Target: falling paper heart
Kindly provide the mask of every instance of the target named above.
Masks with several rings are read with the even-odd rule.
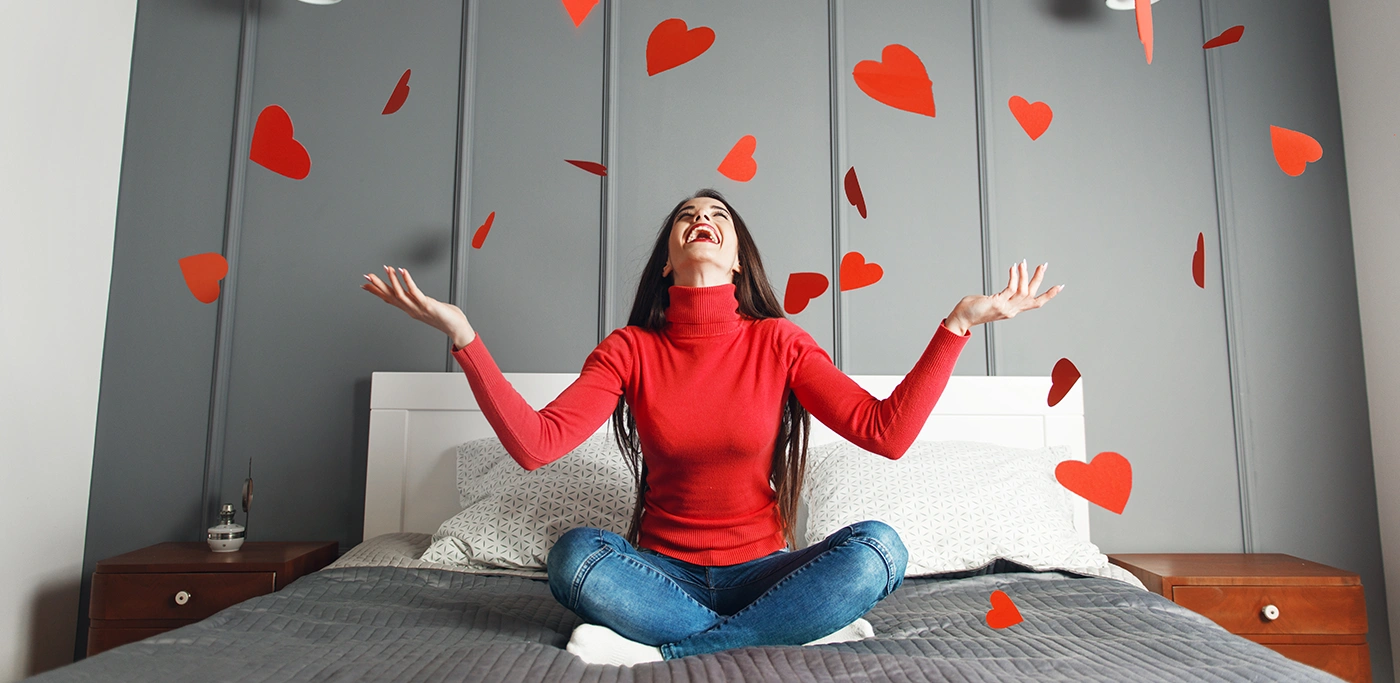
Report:
[[[1135,15],[1139,39],[1143,46],[1147,64],[1152,64],[1154,39],[1151,0],[1135,0]]]
[[[1307,134],[1271,125],[1270,129],[1272,146],[1277,163],[1283,172],[1290,176],[1300,176],[1306,169],[1307,163],[1318,161],[1322,157],[1323,149],[1316,140]]]
[[[1203,233],[1198,233],[1198,239],[1196,249],[1193,255],[1192,264],[1192,270],[1193,278],[1197,286],[1204,289],[1205,267],[1205,246]]]
[[[991,628],[998,629],[1009,627],[1022,622],[1023,618],[1015,604],[1003,590],[995,590],[990,597],[992,608],[986,615],[986,621]]]
[[[1057,361],[1052,370],[1051,375],[1052,384],[1047,399],[1048,406],[1052,407],[1058,404],[1069,392],[1081,377],[1080,371],[1068,358],[1062,358]]]
[[[178,264],[188,288],[194,297],[202,303],[209,304],[217,300],[221,290],[219,283],[227,274],[229,267],[224,255],[212,252],[187,256],[178,260]]]
[[[864,197],[854,167],[850,167],[844,177],[844,188],[847,200],[852,205],[856,207],[862,218],[867,218],[867,209]]]
[[[483,224],[475,231],[472,241],[472,246],[475,250],[481,248],[493,224],[496,213],[493,211],[488,216]]]
[[[566,162],[590,173],[600,176],[607,176],[607,167],[596,162],[576,160],[566,160]]]
[[[784,297],[784,311],[791,315],[799,314],[807,307],[811,300],[825,293],[829,285],[829,280],[824,274],[812,272],[797,272],[789,275]]]
[[[276,173],[298,180],[306,178],[311,167],[311,160],[305,147],[294,138],[294,128],[289,114],[279,105],[269,105],[262,110],[256,122],[249,152],[250,160]]]
[[[879,281],[883,276],[883,269],[876,263],[867,263],[861,252],[851,251],[844,255],[841,262],[839,275],[840,291],[848,291],[872,285]]]
[[[646,52],[647,72],[651,76],[684,64],[698,57],[710,48],[715,39],[715,32],[707,27],[698,27],[688,30],[686,22],[678,18],[671,18],[661,22],[652,30],[647,42]]]
[[[1046,103],[1039,101],[1032,103],[1019,96],[1013,96],[1008,100],[1008,105],[1012,114],[1027,134],[1033,141],[1037,139],[1048,129],[1053,117],[1053,111]]]
[[[936,113],[932,84],[924,65],[918,56],[908,48],[900,44],[889,44],[882,51],[881,60],[863,60],[854,67],[853,74],[856,85],[870,97],[893,108],[934,117]]]
[[[1244,25],[1239,25],[1228,28],[1219,35],[1203,44],[1203,49],[1211,49],[1235,43],[1241,39],[1244,31]]]
[[[1128,460],[1116,452],[1106,451],[1098,454],[1088,463],[1072,460],[1060,462],[1055,469],[1056,480],[1065,488],[1089,501],[1114,513],[1121,514],[1129,498],[1132,487],[1132,470]]]
[[[716,169],[724,176],[738,182],[746,182],[753,178],[756,173],[757,165],[752,155],[756,148],[756,138],[752,135],[745,135],[738,140]]]
[[[407,69],[401,76],[382,112],[383,115],[388,115],[396,113],[404,104],[409,94],[410,88],[408,84],[411,74],[411,69]]]
[[[576,27],[580,26],[581,24],[596,5],[598,4],[599,0],[562,0],[562,3]]]

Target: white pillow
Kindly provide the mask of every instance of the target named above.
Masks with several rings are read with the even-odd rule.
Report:
[[[1002,558],[1036,569],[1085,569],[1106,567],[1109,561],[1094,544],[1079,540],[1073,525],[1073,495],[1054,479],[1055,464],[1072,457],[1067,446],[1020,449],[973,441],[916,441],[899,460],[892,461],[842,440],[811,448],[804,496],[809,508],[806,541],[814,544],[845,525],[868,519],[884,521],[898,532],[909,553],[906,578],[975,569]]]
[[[589,526],[625,534],[635,503],[635,482],[609,430],[603,430],[555,462],[528,472],[511,458],[496,436],[466,442],[458,448],[457,477],[460,503],[465,509],[442,524],[420,559],[475,569],[500,569],[544,572],[548,551],[561,535],[574,527]]]

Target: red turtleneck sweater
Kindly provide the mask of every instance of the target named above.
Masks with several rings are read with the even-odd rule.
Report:
[[[614,330],[586,359],[578,379],[542,410],[534,411],[503,376],[478,335],[463,348],[454,352],[488,421],[512,457],[528,471],[550,463],[577,447],[607,420],[624,395],[635,416],[650,487],[641,524],[639,545],[694,564],[723,567],[761,557],[784,547],[775,496],[769,480],[781,413],[789,389],[812,416],[857,446],[892,459],[900,457],[917,436],[941,394],[970,333],[958,336],[941,323],[925,352],[888,399],[878,401],[832,364],[829,356],[804,329],[784,318],[754,320],[739,315],[734,284],[705,287],[671,286],[666,326],[660,333],[632,326]]]

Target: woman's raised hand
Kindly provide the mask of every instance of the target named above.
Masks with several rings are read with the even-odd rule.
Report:
[[[1050,288],[1038,296],[1036,294],[1049,263],[1038,266],[1032,278],[1027,276],[1025,260],[1010,267],[1009,283],[1005,289],[993,295],[970,295],[962,299],[949,316],[950,322],[959,321],[966,327],[1011,318],[1024,311],[1039,308],[1052,299],[1064,288],[1063,284]]]
[[[459,307],[429,297],[420,290],[406,269],[398,268],[396,273],[403,277],[404,284],[400,285],[394,269],[384,265],[389,285],[373,274],[365,274],[366,284],[360,287],[371,292],[382,300],[399,308],[415,319],[423,322],[449,335],[455,348],[464,347],[474,339],[475,334],[466,317]]]

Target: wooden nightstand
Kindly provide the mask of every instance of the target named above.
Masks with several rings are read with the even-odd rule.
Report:
[[[172,543],[155,545],[98,562],[93,573],[89,614],[91,619],[87,647],[88,656],[195,622],[242,601],[276,591],[300,577],[325,567],[337,558],[337,542],[248,542],[237,552],[213,553],[205,542]]]
[[[1207,617],[1229,631],[1270,648],[1294,660],[1322,669],[1348,681],[1369,683],[1372,679],[1366,635],[1367,625],[1363,588],[1357,574],[1282,554],[1112,554],[1109,561],[1135,574],[1150,590]]]

